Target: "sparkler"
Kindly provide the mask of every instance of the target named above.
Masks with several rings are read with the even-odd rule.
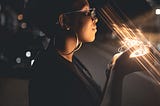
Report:
[[[141,56],[142,56],[149,53],[149,48],[147,47],[150,47],[150,43],[146,44],[145,44],[141,41],[137,39],[130,39],[126,38],[126,39],[123,40],[125,41],[121,41],[123,45],[117,50],[120,52],[124,52],[130,49],[130,48],[134,48],[134,51],[133,49],[131,55],[130,53],[130,58]]]
[[[160,73],[159,69],[160,63],[156,56],[152,52],[151,53],[149,48],[151,48],[155,54],[159,57],[160,57],[160,53],[152,45],[145,37],[141,30],[139,30],[128,18],[128,24],[122,24],[123,22],[119,16],[115,14],[115,12],[110,5],[105,6],[107,7],[102,8],[99,10],[99,14],[100,18],[104,21],[107,26],[115,32],[117,36],[120,40],[120,44],[123,45],[117,50],[120,52],[124,52],[128,50],[130,50],[130,48],[134,48],[131,51],[130,58],[134,58],[137,59],[138,62],[153,79],[159,84],[160,84]]]

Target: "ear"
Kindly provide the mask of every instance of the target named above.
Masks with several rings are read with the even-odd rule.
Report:
[[[60,15],[59,16],[59,23],[62,28],[68,30],[70,29],[70,26],[68,24],[69,21],[67,20],[69,20],[67,16],[63,14],[62,14]]]

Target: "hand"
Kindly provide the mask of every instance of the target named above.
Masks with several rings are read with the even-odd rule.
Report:
[[[128,50],[120,54],[119,53],[117,57],[117,53],[113,58],[113,68],[112,69],[116,71],[118,71],[122,74],[123,73],[124,74],[128,74],[133,72],[142,70],[142,69],[139,64],[137,60],[137,58],[141,58],[143,56],[136,57],[132,57],[131,59],[130,54],[131,54],[133,50],[135,50],[136,47],[133,47]]]

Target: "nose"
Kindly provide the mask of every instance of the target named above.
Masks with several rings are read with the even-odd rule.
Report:
[[[98,22],[98,18],[96,17],[95,17],[92,19],[94,23],[97,23]]]

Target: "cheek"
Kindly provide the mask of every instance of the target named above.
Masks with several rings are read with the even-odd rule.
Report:
[[[94,28],[92,20],[89,21],[85,22],[81,27],[79,31],[79,38],[80,38],[82,42],[90,42],[94,41],[95,37],[95,35],[96,31],[93,30],[93,26]]]

